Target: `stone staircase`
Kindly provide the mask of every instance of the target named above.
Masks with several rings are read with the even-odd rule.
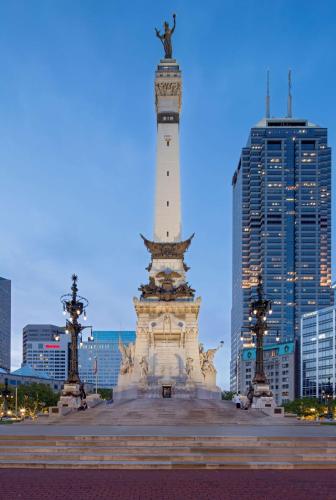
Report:
[[[110,405],[103,404],[83,412],[76,412],[63,416],[50,417],[42,423],[69,425],[110,425],[114,426],[123,425],[181,425],[238,424],[256,424],[274,424],[275,420],[260,410],[236,410],[235,405],[227,401],[159,399],[135,399],[137,400],[119,401]]]
[[[219,469],[336,469],[336,437],[212,437],[116,436],[25,436],[3,435],[0,441],[0,468],[59,468],[84,469],[88,468],[111,469],[174,469],[178,468]]]

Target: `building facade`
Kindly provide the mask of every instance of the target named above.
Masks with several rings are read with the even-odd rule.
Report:
[[[331,151],[327,143],[327,130],[305,120],[291,118],[277,119],[266,118],[252,128],[247,145],[242,151],[240,161],[232,179],[233,191],[233,258],[231,336],[231,360],[230,379],[231,389],[236,391],[239,366],[240,338],[243,326],[248,328],[248,305],[255,296],[258,274],[262,275],[264,290],[268,299],[272,300],[273,314],[269,322],[270,333],[278,333],[282,341],[299,338],[301,315],[333,304],[333,291],[331,287]],[[297,386],[300,379],[298,365],[295,376]]]
[[[11,355],[11,281],[7,279],[0,277],[0,367],[8,372],[10,371]]]
[[[23,366],[28,365],[37,371],[46,373],[50,378],[64,382],[68,376],[69,348],[70,336],[64,333],[64,328],[48,324],[39,324],[37,325],[26,325],[23,330]]]
[[[295,342],[280,343],[267,345],[264,349],[264,371],[277,405],[281,405],[295,398],[294,374],[295,358]],[[243,348],[240,352],[240,357],[238,377],[238,385],[239,389],[243,394],[247,391],[252,381],[255,372],[256,348]]]
[[[125,345],[135,341],[135,331],[93,331],[93,341],[82,342],[79,347],[79,374],[82,381],[87,383],[97,385],[98,388],[110,388],[117,385],[121,359],[121,355],[119,349],[119,340]]]
[[[315,397],[320,398],[327,386],[330,378],[333,388],[334,394],[336,389],[335,381],[336,371],[336,308],[333,306],[302,315],[301,326],[301,392],[301,397]]]
[[[26,365],[6,375],[0,373],[0,383],[4,383],[7,378],[9,386],[17,387],[21,385],[29,385],[34,383],[47,385],[55,392],[59,392],[63,385],[63,381],[59,380],[53,379],[43,372],[38,371],[34,369],[29,365]]]

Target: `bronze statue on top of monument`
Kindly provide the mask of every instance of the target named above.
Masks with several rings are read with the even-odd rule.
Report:
[[[174,23],[172,28],[169,28],[169,24],[166,20],[164,23],[164,33],[161,35],[159,30],[155,27],[156,35],[161,41],[163,45],[165,53],[165,59],[172,59],[172,45],[171,38],[176,26],[176,14],[173,14],[173,19]]]

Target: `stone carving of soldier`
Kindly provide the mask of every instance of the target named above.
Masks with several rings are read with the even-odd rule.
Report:
[[[172,57],[172,45],[171,38],[176,26],[176,14],[173,14],[173,19],[174,23],[172,28],[169,28],[169,25],[167,21],[164,22],[164,33],[161,35],[159,30],[155,28],[156,34],[156,35],[161,41],[163,45],[165,53],[165,58],[167,59],[171,59]]]
[[[147,377],[149,368],[148,363],[146,356],[143,356],[140,362],[139,361],[140,369],[140,377],[143,378]]]
[[[193,369],[193,358],[189,357],[188,357],[186,361],[186,369],[187,377],[190,378],[191,378],[192,373]]]

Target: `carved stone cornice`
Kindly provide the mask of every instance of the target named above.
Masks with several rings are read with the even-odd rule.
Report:
[[[155,96],[156,108],[158,105],[158,101],[160,97],[177,97],[178,101],[178,110],[180,113],[182,102],[182,82],[180,78],[172,78],[169,74],[168,78],[161,78],[155,80]]]
[[[180,96],[182,88],[180,80],[176,80],[164,81],[157,80],[155,83],[155,91],[157,96]]]
[[[163,242],[157,242],[151,241],[147,239],[141,234],[141,236],[148,251],[151,253],[152,259],[179,259],[183,260],[184,254],[186,252],[190,245],[195,233],[193,233],[191,237],[184,241],[175,243],[171,242],[167,243]]]
[[[133,301],[135,308],[137,314],[147,314],[152,315],[168,313],[172,313],[176,315],[192,314],[196,315],[196,319],[198,316],[201,303],[201,298],[199,297],[192,301],[172,301],[168,302],[162,301],[142,301],[137,298],[134,298]]]

